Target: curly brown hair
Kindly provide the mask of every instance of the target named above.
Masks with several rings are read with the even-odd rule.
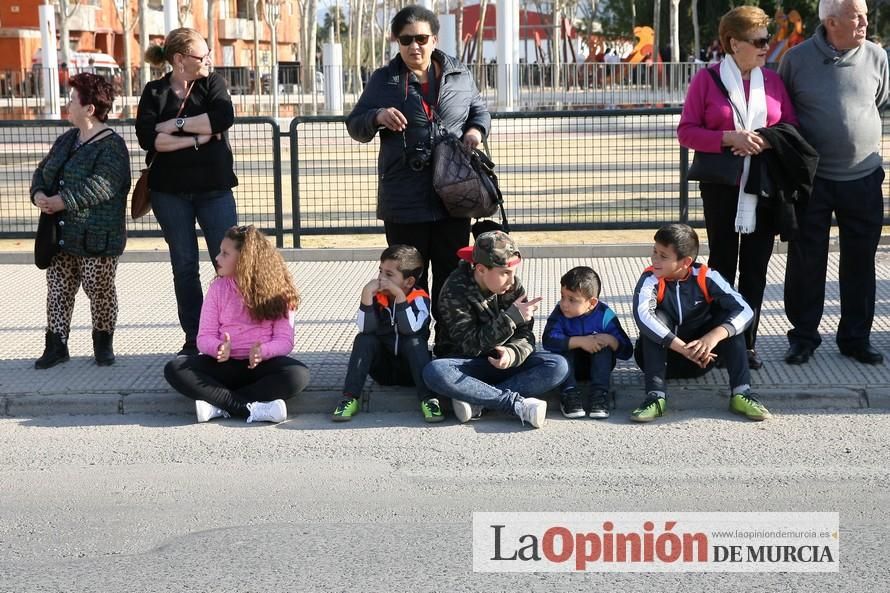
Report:
[[[252,318],[256,320],[274,320],[279,319],[298,309],[301,298],[294,284],[292,276],[282,256],[264,234],[252,225],[246,226],[233,226],[226,231],[225,237],[231,240],[239,252],[234,278]]]
[[[77,91],[81,106],[93,105],[94,109],[93,117],[100,122],[105,122],[113,105],[115,95],[113,85],[102,77],[91,73],[78,73],[69,79],[69,86]]]

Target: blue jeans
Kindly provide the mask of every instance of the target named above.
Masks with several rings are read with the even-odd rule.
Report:
[[[563,392],[577,386],[576,380],[589,378],[591,391],[608,391],[610,387],[610,377],[616,363],[615,351],[607,347],[594,354],[589,353],[582,349],[574,349],[561,354],[565,359],[569,370],[568,375],[561,387]]]
[[[555,388],[564,381],[568,372],[568,366],[562,356],[553,354],[536,352],[530,355],[522,365],[505,369],[496,369],[484,356],[472,358],[443,358],[434,360],[424,368],[423,377],[429,389],[435,393],[470,404],[514,414],[516,404],[526,397],[541,395]]]
[[[216,267],[215,259],[219,252],[221,242],[227,229],[237,224],[235,200],[231,190],[189,194],[175,194],[151,191],[152,210],[163,232],[165,241],[168,245],[174,278],[174,287],[180,324],[188,341],[194,341],[197,336],[203,297],[199,271],[200,258],[195,224],[196,220],[203,232],[211,260]]]

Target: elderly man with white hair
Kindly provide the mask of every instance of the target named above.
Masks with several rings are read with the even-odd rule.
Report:
[[[867,40],[867,7],[865,0],[821,0],[819,7],[820,24],[813,36],[784,55],[779,71],[796,109],[802,135],[821,155],[811,196],[799,220],[800,237],[790,243],[785,284],[785,307],[792,329],[788,332],[789,346],[785,359],[788,364],[805,364],[822,341],[818,329],[823,312],[830,226],[833,213],[838,221],[840,246],[839,278],[841,305],[836,341],[841,353],[865,364],[882,364],[883,356],[870,342],[876,297],[875,256],[882,228],[883,212],[882,183],[884,179],[880,149],[882,126],[879,110],[890,93],[887,55],[881,47]]]

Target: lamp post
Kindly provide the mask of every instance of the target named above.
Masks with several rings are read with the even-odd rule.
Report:
[[[272,97],[272,109],[273,117],[277,118],[279,114],[278,66],[277,39],[277,25],[280,15],[280,4],[281,0],[265,0],[264,5],[264,14],[266,22],[270,28],[271,33],[272,55],[272,71],[271,75]]]

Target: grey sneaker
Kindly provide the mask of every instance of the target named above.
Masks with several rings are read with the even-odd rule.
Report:
[[[454,399],[452,399],[452,406],[455,416],[460,423],[465,423],[472,419],[477,418],[482,415],[482,407],[477,405],[472,405],[466,402]]]
[[[196,414],[198,423],[205,423],[212,419],[222,417],[229,418],[230,414],[224,410],[215,406],[204,400],[195,400],[195,406]]]
[[[247,407],[250,413],[246,423],[261,422],[270,422],[277,423],[282,422],[287,419],[287,409],[284,401],[279,399],[268,402],[256,402],[248,403]]]
[[[524,425],[527,421],[533,428],[542,428],[546,420],[547,404],[545,401],[534,398],[523,398],[517,405],[517,414]]]

